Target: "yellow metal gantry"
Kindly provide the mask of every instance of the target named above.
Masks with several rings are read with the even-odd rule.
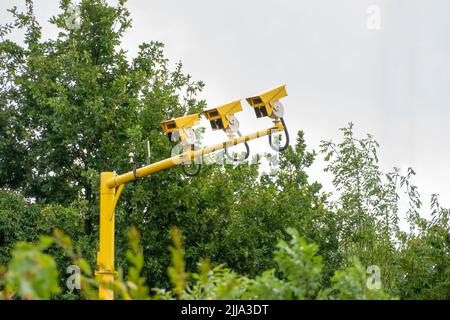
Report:
[[[183,153],[120,175],[118,175],[114,172],[102,172],[100,178],[100,229],[99,250],[97,256],[98,271],[96,272],[99,282],[99,299],[110,300],[114,299],[112,286],[116,273],[114,266],[114,255],[115,233],[114,229],[115,209],[117,203],[125,184],[146,176],[180,165],[188,163],[205,155],[223,149],[278,132],[286,130],[280,119],[275,119],[272,127],[243,136],[233,137],[224,142],[196,150],[188,150]]]

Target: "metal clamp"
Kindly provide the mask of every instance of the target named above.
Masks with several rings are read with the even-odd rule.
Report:
[[[182,163],[181,165],[183,172],[186,176],[191,177],[197,176],[200,172],[202,168],[202,165],[200,161],[197,165],[197,168],[195,172],[191,173],[186,169],[187,167],[185,163]],[[194,144],[192,144],[191,147],[191,151],[195,150],[194,149]]]
[[[284,146],[282,147],[277,146],[273,144],[272,139],[272,134],[270,134],[268,135],[269,143],[271,148],[276,151],[281,152],[285,151],[288,147],[290,142],[289,134],[285,123],[283,117],[279,118],[284,128],[284,130],[286,137],[286,141]]]
[[[246,150],[246,154],[242,157],[241,158],[233,157],[229,154],[228,149],[226,146],[224,149],[225,153],[228,159],[229,159],[236,162],[240,162],[245,160],[249,157],[250,153],[249,145],[248,144],[246,140],[244,143]],[[242,135],[240,131],[238,129],[237,133],[239,137],[242,137]]]

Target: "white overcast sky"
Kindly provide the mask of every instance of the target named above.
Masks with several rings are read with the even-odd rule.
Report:
[[[450,206],[450,150],[448,140],[450,136],[450,1],[446,0],[295,0],[258,0],[208,0],[173,0],[155,1],[129,0],[128,4],[133,21],[133,28],[128,31],[124,40],[124,48],[134,57],[139,43],[157,40],[165,42],[167,55],[173,63],[182,60],[186,72],[207,84],[203,96],[211,107],[254,95],[281,84],[286,84],[289,96],[284,100],[287,125],[292,137],[299,130],[304,130],[309,147],[317,150],[321,139],[338,139],[338,129],[350,121],[355,122],[357,134],[372,133],[380,143],[380,158],[382,169],[389,170],[396,165],[404,171],[409,165],[418,172],[415,180],[428,207],[430,193],[440,193],[443,206]],[[58,0],[35,0],[35,8],[46,37],[55,37],[56,31],[46,22],[58,7]],[[248,106],[238,117],[244,134],[270,125],[269,119],[256,119]],[[374,5],[380,10],[381,29],[368,29],[367,20],[373,17],[366,9]],[[322,164],[319,160],[310,172],[311,178],[323,182],[326,189],[330,190],[329,179],[321,170]],[[5,9],[24,1],[0,0],[0,21],[10,20]],[[260,152],[268,150],[267,140],[251,142],[251,148]],[[209,133],[206,142],[222,140],[225,136],[220,133]]]

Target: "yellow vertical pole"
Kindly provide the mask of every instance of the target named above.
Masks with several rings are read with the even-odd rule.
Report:
[[[114,220],[115,194],[116,188],[112,188],[108,187],[106,182],[116,175],[112,172],[102,172],[100,179],[100,234],[99,251],[97,257],[98,270],[96,273],[99,278],[99,299],[108,300],[113,300],[114,297],[111,285],[114,280],[115,271],[114,268]]]

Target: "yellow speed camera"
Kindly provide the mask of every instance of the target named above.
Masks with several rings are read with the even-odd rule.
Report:
[[[161,127],[165,133],[169,133],[174,131],[178,129],[191,128],[200,122],[200,117],[198,113],[181,117],[164,121],[161,123]]]
[[[166,134],[167,132],[169,139],[173,142],[179,142],[177,141],[185,142],[188,144],[193,144],[195,140],[195,135],[192,127],[196,125],[200,122],[200,116],[197,112],[197,114],[188,115],[183,117],[168,120],[161,122],[161,127]]]
[[[239,125],[237,120],[234,116],[235,113],[242,111],[242,105],[240,100],[235,101],[222,106],[204,111],[204,114],[209,121],[213,130],[217,130],[221,129],[224,130],[230,129],[236,131]]]
[[[284,113],[283,107],[279,101],[282,98],[287,96],[285,85],[281,86],[261,94],[257,96],[246,98],[247,102],[254,108],[257,118],[266,117],[277,118],[281,118]]]

